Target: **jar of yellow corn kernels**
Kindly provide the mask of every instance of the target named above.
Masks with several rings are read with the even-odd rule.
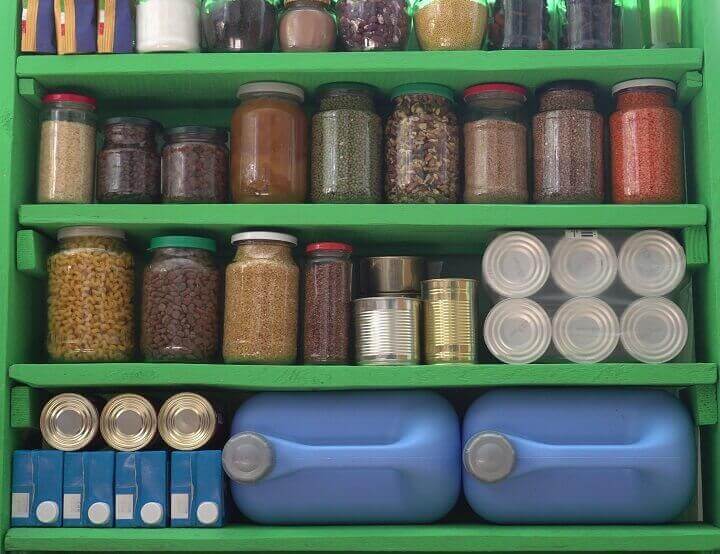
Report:
[[[100,227],[71,227],[62,229],[58,233],[58,248],[48,257],[48,326],[47,347],[51,360],[65,362],[116,362],[131,360],[135,349],[134,310],[134,260],[125,243],[125,234],[119,230]]]

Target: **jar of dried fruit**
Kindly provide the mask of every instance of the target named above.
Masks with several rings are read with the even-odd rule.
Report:
[[[96,102],[93,98],[73,93],[46,94],[43,99],[43,108],[40,115],[41,124],[37,172],[37,197],[39,203],[92,203],[95,173],[96,125]]]
[[[530,50],[540,49],[544,50],[553,48],[553,43],[549,38],[550,18],[548,6],[548,0],[495,0],[488,34],[490,46],[495,49]]]
[[[321,52],[334,51],[337,33],[335,18],[331,12],[330,0],[285,0],[286,9],[280,19],[279,26],[279,41],[282,52]]]
[[[545,86],[538,91],[539,113],[533,117],[533,132],[535,179],[534,200],[538,203],[602,203],[605,196],[604,163],[604,118],[596,109],[596,94],[592,83],[581,81],[558,81]]]
[[[415,5],[413,18],[419,44],[423,50],[479,50],[482,46],[487,26],[488,12],[485,0],[419,0]]]
[[[454,94],[451,89],[437,84],[410,84],[398,87],[391,94],[394,104],[394,109],[386,124],[386,198],[391,203],[454,203],[458,200],[460,185],[460,129],[454,107]]]
[[[616,110],[610,117],[611,168],[613,201],[617,203],[678,203],[683,201],[684,193],[682,128],[682,115],[675,106],[676,84],[670,81],[659,79],[638,79],[619,83],[612,89],[616,100]]]
[[[564,33],[563,46],[570,49],[607,49],[618,48],[622,46],[621,42],[622,0],[564,0],[563,6],[565,11]]]
[[[231,363],[254,364],[290,364],[296,360],[297,350],[299,287],[299,270],[293,259],[291,248],[297,245],[297,239],[293,236],[272,232],[246,232],[233,235],[232,244],[237,246],[235,258],[228,266],[226,272],[225,315],[223,351],[225,361]]]
[[[465,186],[464,199],[466,203],[526,203],[529,199],[527,176],[528,124],[525,110],[527,91],[523,86],[501,83],[478,84],[465,90],[464,99],[468,106],[468,118],[464,126],[465,164]]]
[[[407,0],[337,0],[335,7],[338,24],[339,40],[342,47],[348,51],[379,51],[402,50],[406,48],[409,35],[410,23],[410,18],[408,13]]]
[[[125,233],[115,229],[99,227],[71,227],[61,229],[58,233],[58,248],[48,257],[48,328],[47,347],[51,360],[61,362],[119,362],[131,360],[135,349],[134,326],[134,260],[125,243]]]

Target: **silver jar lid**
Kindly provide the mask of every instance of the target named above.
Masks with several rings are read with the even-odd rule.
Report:
[[[637,360],[646,363],[664,363],[672,360],[681,353],[685,346],[688,338],[688,325],[686,317],[680,308],[673,302],[665,298],[642,298],[629,305],[621,317],[621,336],[622,344],[627,353]]]
[[[474,478],[486,483],[494,483],[506,478],[513,470],[516,458],[515,451],[510,442],[501,434],[493,432],[482,432],[473,436],[465,445],[463,453],[463,463],[465,468]]]
[[[556,285],[568,295],[588,297],[598,296],[607,290],[615,280],[617,274],[618,262],[617,255],[611,243],[601,235],[597,234],[593,236],[566,236],[557,243],[553,250],[551,260],[551,274]]]
[[[273,447],[262,435],[252,432],[243,432],[233,436],[227,441],[222,453],[222,462],[225,472],[232,481],[241,484],[249,484],[258,482],[268,474],[274,466],[275,456]]]
[[[528,299],[505,299],[491,309],[485,321],[484,328],[484,338],[486,345],[492,354],[502,362],[516,364],[532,363],[540,358],[546,353],[551,341],[551,321],[544,309],[535,301]]]
[[[686,268],[686,257],[683,247],[670,234],[656,230],[648,230],[636,233],[626,240],[620,249],[619,258],[619,274],[622,281],[629,290],[640,296],[663,296],[672,292],[679,286],[685,276]]]
[[[511,298],[522,298],[531,296],[539,291],[546,284],[550,271],[550,256],[546,247],[537,237],[525,232],[508,232],[497,237],[490,243],[484,253],[482,263],[482,272],[485,283],[495,292],[500,295]]]
[[[578,363],[593,363],[600,362],[606,359],[616,350],[620,337],[620,325],[618,317],[610,306],[602,300],[595,298],[574,298],[564,303],[555,314],[552,322],[553,343],[559,354],[570,361]]]

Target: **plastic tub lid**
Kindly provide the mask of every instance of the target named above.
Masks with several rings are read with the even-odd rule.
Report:
[[[38,521],[44,524],[48,524],[55,523],[60,517],[60,509],[58,503],[47,500],[39,503],[36,509],[36,517]]]
[[[413,83],[411,84],[401,85],[392,90],[390,94],[392,100],[400,96],[414,94],[425,94],[441,96],[451,101],[455,102],[455,95],[452,89],[443,85],[428,83]]]
[[[245,484],[258,482],[271,471],[275,463],[275,456],[273,447],[262,435],[251,432],[244,432],[232,436],[224,446],[222,454],[222,465],[229,478],[237,483]]]
[[[613,283],[617,277],[618,263],[617,255],[613,246],[606,238],[599,234],[594,236],[582,237],[566,236],[559,241],[554,248],[551,257],[551,274],[556,285],[566,293],[572,296],[593,297],[605,292]]]
[[[466,470],[474,477],[482,482],[491,483],[497,482],[507,477],[512,471],[515,465],[515,450],[507,439],[502,434],[491,432],[482,432],[473,436],[465,445],[463,452],[463,464]]]
[[[502,234],[494,239],[485,250],[482,261],[482,273],[485,283],[499,295],[511,298],[529,297],[541,290],[549,278],[551,266],[550,255],[547,249],[540,239],[526,232],[516,231]]]
[[[220,516],[219,508],[216,502],[204,501],[197,507],[196,514],[198,522],[204,525],[213,525],[219,520]]]
[[[164,512],[162,504],[155,502],[148,502],[143,505],[140,511],[140,517],[142,522],[147,525],[156,525],[160,524],[164,516]]]
[[[672,292],[680,285],[685,276],[686,270],[686,256],[683,247],[670,235],[662,231],[652,230],[647,230],[636,233],[626,240],[620,250],[618,272],[623,283],[634,293],[640,296],[663,296]]]
[[[345,243],[335,242],[318,242],[307,245],[306,249],[306,253],[319,252],[321,251],[325,252],[332,251],[336,251],[348,253],[352,253],[353,249],[351,245]]]
[[[528,93],[527,89],[524,86],[507,83],[486,83],[482,84],[478,84],[467,88],[463,93],[463,97],[466,101],[470,97],[480,94],[492,92],[502,92],[520,95],[527,99]]]
[[[291,235],[282,233],[262,231],[253,231],[249,232],[244,232],[233,234],[231,238],[231,244],[244,241],[272,241],[285,242],[296,246],[298,243],[298,239]]]
[[[275,93],[284,94],[296,97],[302,103],[305,98],[305,94],[302,88],[293,84],[281,82],[267,81],[261,82],[252,82],[240,86],[237,92],[237,99],[249,95],[268,93]]]
[[[117,229],[108,227],[96,226],[76,226],[74,227],[66,227],[59,230],[57,234],[57,239],[61,240],[69,238],[86,237],[107,237],[125,240],[126,236],[124,231]]]
[[[96,99],[92,97],[75,93],[51,93],[45,95],[41,101],[45,104],[59,102],[69,102],[73,103],[86,104],[95,108],[97,104]]]
[[[681,353],[687,342],[688,336],[688,323],[684,313],[675,303],[663,297],[655,298],[650,297],[637,300],[628,306],[620,320],[622,344],[627,353],[637,360],[646,363],[664,363],[672,360]]]
[[[215,240],[202,237],[186,236],[161,236],[152,238],[149,248],[151,250],[162,248],[187,248],[207,250],[214,253],[217,249]]]
[[[485,343],[492,354],[498,359],[506,363],[532,363],[544,355],[550,345],[552,332],[552,325],[549,317],[543,308],[535,301],[525,298],[521,299],[507,299],[500,302],[491,309],[486,318],[483,332]]]
[[[631,89],[636,88],[650,87],[663,88],[676,92],[677,90],[677,85],[672,81],[664,79],[648,78],[636,79],[628,80],[618,83],[612,87],[612,94],[614,95],[620,92]]]
[[[115,125],[123,124],[147,127],[152,127],[157,129],[161,129],[162,125],[156,121],[148,118],[130,116],[126,117],[116,117],[107,119],[104,123],[104,127]]]
[[[94,502],[88,509],[88,520],[94,525],[104,525],[110,522],[111,516],[111,510],[109,504],[104,502]]]
[[[620,339],[620,325],[618,317],[607,303],[597,298],[581,298],[572,299],[564,303],[555,314],[552,321],[553,331],[553,342],[560,355],[572,362],[579,363],[597,363],[605,360],[615,351]]]

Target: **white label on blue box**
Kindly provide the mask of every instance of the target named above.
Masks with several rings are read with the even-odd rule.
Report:
[[[80,519],[82,510],[82,498],[81,494],[64,494],[63,499],[63,519]]]
[[[171,494],[171,519],[189,519],[190,499],[188,494]]]
[[[11,518],[28,518],[30,510],[30,493],[12,493],[12,499]]]
[[[134,500],[132,494],[116,494],[115,505],[116,519],[121,520],[129,520],[133,519],[133,510]]]

